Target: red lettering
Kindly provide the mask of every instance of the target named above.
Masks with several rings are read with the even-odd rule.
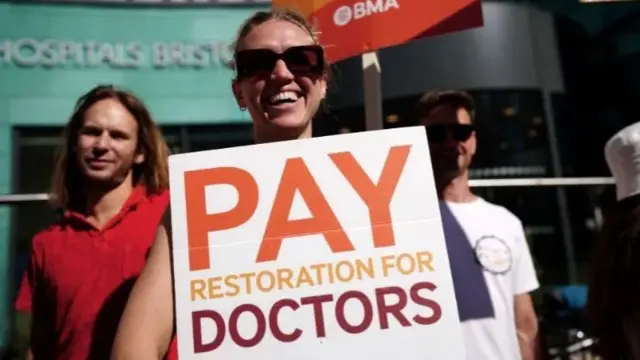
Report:
[[[348,333],[353,334],[358,334],[363,332],[368,329],[372,322],[373,318],[373,310],[372,305],[368,297],[363,293],[359,291],[348,291],[341,295],[336,302],[335,312],[336,320],[341,328]],[[357,325],[351,325],[347,320],[345,314],[345,308],[346,302],[350,299],[358,299],[362,305],[364,313],[363,319],[361,323]]]
[[[295,312],[303,305],[313,305],[316,338],[323,338],[328,336],[326,332],[327,328],[323,308],[325,303],[333,303],[334,299],[332,293],[302,298],[298,301],[291,299],[282,299],[274,303],[269,310],[267,319],[259,306],[251,304],[244,304],[240,305],[232,311],[226,324],[223,316],[216,311],[208,310],[196,311],[192,313],[192,321],[195,353],[212,352],[222,345],[225,338],[227,325],[230,338],[238,346],[247,348],[256,346],[265,338],[268,329],[272,336],[277,340],[284,343],[294,342],[301,338],[304,333],[304,329],[297,328],[286,334],[281,327],[278,318],[281,310],[286,307]],[[423,290],[435,291],[438,287],[430,282],[421,282],[413,285],[408,292],[400,287],[385,287],[375,289],[375,304],[381,331],[390,328],[389,316],[393,316],[401,326],[406,327],[417,325],[430,325],[439,321],[442,316],[442,309],[438,303],[421,294]],[[338,296],[334,306],[335,321],[344,332],[354,335],[359,334],[371,329],[374,315],[374,304],[364,292],[354,290],[345,292]],[[240,316],[248,312],[256,319],[257,327],[255,334],[248,338],[244,338],[239,332],[238,323]],[[351,300],[358,300],[362,306],[362,312],[354,311],[355,314],[362,313],[362,319],[357,324],[350,312],[348,321],[345,311],[346,303]],[[428,316],[416,314],[408,318],[405,309],[409,301],[432,310],[432,314]],[[216,328],[216,333],[213,340],[204,340],[202,332],[202,322],[207,319],[213,321]],[[388,297],[394,295],[399,299],[392,303],[388,302]]]
[[[442,310],[440,305],[436,302],[428,298],[420,296],[420,290],[427,290],[434,291],[437,287],[436,285],[430,282],[421,282],[412,286],[410,290],[410,296],[413,302],[422,306],[430,308],[434,313],[430,316],[426,317],[416,314],[413,319],[417,324],[424,325],[429,325],[439,321],[442,315]]]
[[[234,309],[231,314],[229,320],[229,334],[232,339],[238,346],[245,347],[252,347],[256,345],[264,338],[266,331],[266,320],[260,308],[255,305],[249,304],[243,304]],[[238,329],[238,318],[245,312],[252,313],[256,319],[257,325],[256,333],[253,337],[246,339],[241,336]]]
[[[403,314],[402,311],[407,304],[408,297],[404,289],[397,287],[387,287],[383,288],[379,288],[375,290],[376,295],[378,314],[381,329],[389,329],[389,322],[388,315],[392,315],[404,327],[412,326],[409,321]],[[386,303],[386,295],[391,295],[392,293],[398,297],[398,303],[390,305]]]
[[[212,351],[218,348],[222,343],[224,339],[226,330],[224,320],[220,314],[211,310],[204,310],[200,311],[196,311],[192,313],[193,339],[194,352],[195,354]],[[216,336],[211,342],[205,343],[202,337],[202,320],[209,319],[214,321],[216,326]]]
[[[269,325],[271,332],[276,339],[280,341],[285,343],[292,342],[298,339],[302,334],[302,329],[296,328],[291,334],[286,334],[280,329],[278,321],[278,315],[280,310],[285,307],[288,307],[295,311],[301,306],[295,301],[291,299],[283,299],[276,302],[272,307],[269,313]]]
[[[330,302],[333,301],[333,295],[327,294],[328,295],[323,295],[307,297],[301,299],[301,304],[303,305],[312,304],[313,306],[314,316],[316,328],[316,335],[318,338],[322,338],[326,336],[325,327],[324,314],[322,304],[326,302]]]

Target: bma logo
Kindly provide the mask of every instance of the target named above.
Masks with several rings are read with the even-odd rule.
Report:
[[[357,2],[350,6],[345,5],[338,8],[335,12],[333,17],[334,19],[334,23],[338,26],[344,26],[351,22],[376,13],[383,13],[393,9],[399,9],[399,5],[397,0],[367,0],[365,1]]]

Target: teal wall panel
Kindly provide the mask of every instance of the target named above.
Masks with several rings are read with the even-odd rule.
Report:
[[[97,84],[114,84],[131,90],[144,99],[157,121],[164,125],[190,124],[245,123],[250,121],[246,113],[239,110],[230,90],[230,85],[233,74],[226,64],[230,58],[228,47],[234,39],[238,27],[250,14],[266,7],[202,7],[198,8],[104,7],[61,5],[35,5],[0,3],[0,194],[11,193],[12,163],[12,129],[17,126],[64,126],[77,98]],[[0,205],[0,348],[4,348],[9,331],[9,310],[13,299],[9,298],[10,260],[10,207]],[[166,47],[182,44],[185,65],[154,66],[154,48],[159,43]],[[136,67],[118,65],[118,43],[124,47],[136,47],[142,60]],[[39,44],[40,63],[28,64],[34,53],[33,48],[28,46],[17,47],[15,43]],[[91,61],[91,55],[103,54],[97,58],[107,58],[112,50],[114,61]],[[193,64],[199,59],[207,60],[200,67]]]
[[[59,125],[65,121],[77,97],[98,83],[113,83],[132,90],[145,99],[160,124],[196,123],[200,124],[240,122],[249,122],[247,115],[238,109],[230,91],[232,72],[226,65],[231,56],[227,46],[233,41],[238,25],[257,7],[174,9],[48,6],[0,4],[0,96],[9,100],[9,119],[1,119],[15,125]],[[90,66],[83,55],[100,51],[78,50],[54,65],[48,64],[23,67],[15,63],[18,58],[32,58],[32,48],[23,45],[22,51],[16,50],[16,43],[37,43],[45,47],[47,39],[52,41],[50,54],[43,52],[41,59],[51,59],[51,54],[59,55],[65,48],[65,44],[80,45],[97,44],[95,49],[101,49],[100,44],[112,45],[105,50],[118,49],[117,45],[138,47],[144,62],[137,68],[113,66],[105,63]],[[182,50],[180,55],[191,56],[184,61],[196,61],[193,57],[196,51],[206,61],[202,67],[178,65],[155,67],[153,61],[157,42],[167,47],[180,43],[184,48],[198,46],[200,50]]]
[[[1,350],[4,346],[10,330],[9,311],[12,299],[9,296],[10,292],[8,287],[11,283],[11,266],[12,260],[10,236],[11,231],[10,226],[10,208],[6,207],[0,206],[0,348]],[[0,119],[0,194],[10,193],[12,173],[11,169],[12,163],[11,153],[12,145],[11,126],[7,123],[3,124]],[[6,115],[0,109],[0,116]],[[0,108],[3,102],[0,100]]]

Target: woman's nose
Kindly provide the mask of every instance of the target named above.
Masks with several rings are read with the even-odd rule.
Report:
[[[293,79],[294,75],[292,73],[288,68],[286,64],[283,60],[277,60],[276,64],[272,73],[272,78],[277,79]]]

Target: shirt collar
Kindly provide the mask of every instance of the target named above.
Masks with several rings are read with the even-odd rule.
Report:
[[[131,211],[132,211],[140,204],[148,199],[147,189],[142,185],[137,185],[133,190],[124,204],[118,213],[110,220],[105,228],[111,227],[118,222],[126,215]],[[64,218],[71,220],[78,220],[82,222],[87,224],[86,215],[80,212],[71,209],[67,209],[64,213]]]

